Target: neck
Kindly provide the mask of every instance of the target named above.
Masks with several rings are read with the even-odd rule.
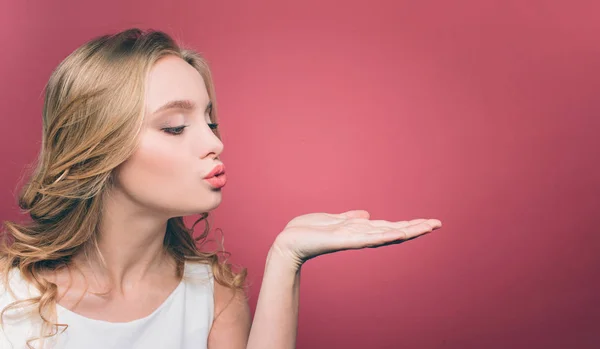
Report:
[[[165,252],[163,245],[167,224],[167,218],[161,218],[156,214],[149,213],[129,204],[124,200],[118,200],[118,195],[114,195],[104,205],[102,217],[99,223],[99,234],[96,244],[85,247],[83,252],[75,256],[73,262],[88,277],[92,289],[104,290],[108,288],[111,293],[122,295],[137,285],[141,285],[152,280],[162,279],[175,276],[175,260]]]

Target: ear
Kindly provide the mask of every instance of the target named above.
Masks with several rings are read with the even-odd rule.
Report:
[[[349,218],[359,218],[370,219],[370,215],[368,211],[364,210],[350,210],[352,211],[347,211],[340,214],[343,216]]]

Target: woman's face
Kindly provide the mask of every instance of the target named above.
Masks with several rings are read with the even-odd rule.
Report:
[[[133,155],[117,169],[116,182],[119,192],[142,208],[148,208],[171,217],[191,215],[209,211],[217,207],[222,199],[221,190],[207,182],[204,178],[217,164],[222,164],[217,158],[223,150],[223,145],[209,126],[210,120],[210,102],[203,78],[194,68],[180,58],[173,56],[168,56],[160,59],[151,70],[146,83],[146,114],[139,147]],[[165,108],[166,104],[175,101],[182,101]]]

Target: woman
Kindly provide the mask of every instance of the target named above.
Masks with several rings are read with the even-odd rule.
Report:
[[[223,148],[218,129],[214,88],[209,68],[198,53],[179,47],[165,32],[130,29],[116,34],[99,37],[74,50],[53,72],[45,89],[42,148],[33,175],[20,194],[19,206],[33,218],[28,224],[5,223],[6,236],[0,250],[0,303],[1,317],[0,348],[197,348],[294,348],[296,339],[300,266],[312,257],[341,250],[380,246],[412,239],[442,226],[436,218],[397,222],[370,219],[367,211],[357,210],[339,214],[313,213],[294,218],[276,238],[269,252],[253,321],[245,294],[245,270],[237,273],[215,253],[200,251],[209,231],[208,223],[202,235],[195,240],[181,217],[202,214],[194,226],[221,203],[221,189],[226,181],[225,166],[218,160]]]

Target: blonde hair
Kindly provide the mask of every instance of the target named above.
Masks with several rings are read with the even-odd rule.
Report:
[[[143,31],[135,27],[118,33],[95,38],[79,47],[63,60],[53,72],[45,88],[42,147],[31,177],[21,190],[18,200],[20,208],[32,218],[32,222],[21,224],[4,221],[6,233],[0,244],[0,275],[10,293],[9,274],[15,268],[40,292],[39,296],[14,302],[0,312],[0,327],[5,311],[18,305],[34,307],[42,320],[42,334],[26,342],[31,347],[30,341],[57,336],[59,327],[66,329],[69,325],[53,323],[58,292],[56,284],[41,277],[41,273],[67,267],[75,253],[84,252],[86,256],[94,255],[104,262],[98,247],[98,224],[102,214],[101,207],[106,194],[113,184],[113,170],[134,153],[139,140],[138,136],[142,128],[146,77],[155,62],[166,55],[181,57],[202,75],[213,106],[210,122],[217,123],[217,111],[213,81],[207,62],[195,51],[181,47],[166,33],[154,30]],[[246,268],[236,273],[226,261],[219,258],[220,253],[229,254],[225,251],[201,252],[201,247],[205,243],[210,229],[207,211],[190,228],[186,228],[183,217],[169,218],[163,245],[165,251],[177,261],[179,277],[183,275],[183,264],[188,260],[210,264],[215,281],[234,290],[245,288]],[[195,225],[203,220],[207,220],[203,234],[194,239],[192,235]],[[215,128],[214,133],[221,139],[220,132]]]

